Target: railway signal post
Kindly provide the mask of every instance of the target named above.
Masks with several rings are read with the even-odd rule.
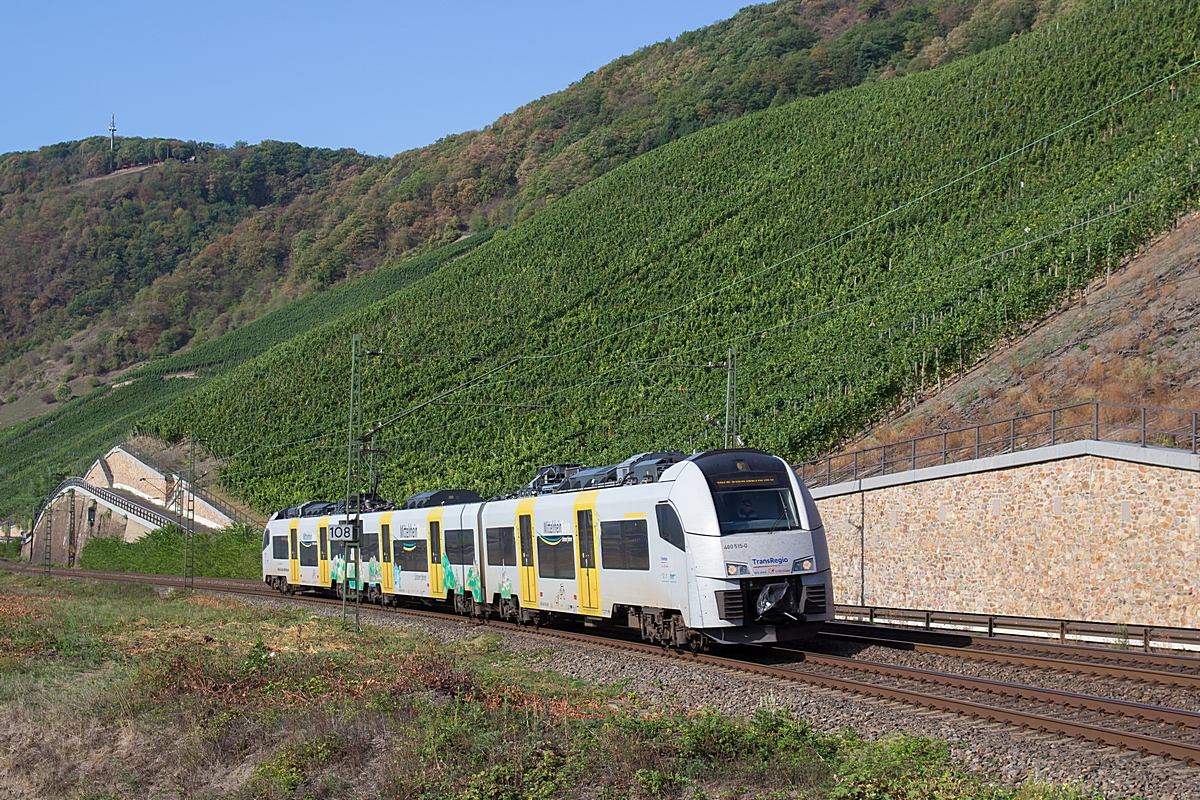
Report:
[[[342,571],[341,595],[342,599],[342,623],[345,627],[347,620],[347,599],[352,586],[354,594],[355,631],[360,631],[360,602],[361,594],[359,590],[360,563],[361,519],[356,518],[339,520],[329,528],[329,539],[331,544],[342,543],[345,547],[345,564]],[[351,556],[353,560],[353,582],[350,581],[350,570]]]

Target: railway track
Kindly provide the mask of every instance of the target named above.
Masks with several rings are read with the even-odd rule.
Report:
[[[775,679],[806,684],[1012,726],[1022,729],[1076,738],[1171,759],[1190,765],[1200,765],[1200,713],[1006,682],[787,649],[755,651],[753,658],[677,651],[643,643],[569,630],[540,628],[540,635]],[[182,587],[182,578],[173,576],[53,569],[52,576]],[[256,581],[215,578],[195,578],[195,589],[278,598],[278,594]],[[1183,666],[1173,662],[1149,666],[1113,666],[1130,680],[1151,680],[1157,669],[1170,669],[1173,676]],[[463,617],[445,612],[402,608],[390,612],[467,622]],[[0,561],[0,568],[25,574],[42,575],[44,568]],[[338,600],[302,594],[295,599],[341,606]],[[512,623],[477,620],[477,624],[509,629],[530,630]],[[889,641],[891,646],[938,647],[933,645]],[[1053,661],[1050,657],[1030,655],[1026,658]],[[956,656],[964,648],[949,648]]]
[[[831,622],[819,636],[825,639],[909,650],[991,663],[1132,680],[1186,688],[1200,688],[1200,658],[1181,655],[1118,650],[1091,646],[1035,642],[1016,639],[949,634],[925,634],[899,629]]]

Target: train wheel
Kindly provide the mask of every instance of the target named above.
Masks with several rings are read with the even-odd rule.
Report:
[[[499,604],[499,614],[501,619],[520,622],[520,607],[518,598],[514,597],[508,598],[501,598]]]
[[[473,609],[473,602],[469,597],[458,593],[453,593],[453,607],[455,612],[462,615],[467,615],[471,613]]]
[[[383,606],[383,593],[378,585],[373,584],[368,587],[366,594],[366,599],[369,603]]]

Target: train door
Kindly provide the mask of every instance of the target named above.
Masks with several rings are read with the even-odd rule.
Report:
[[[295,585],[300,584],[300,567],[299,552],[298,529],[298,521],[292,521],[289,532],[289,583]]]
[[[437,508],[430,511],[428,519],[430,572],[430,597],[445,599],[445,591],[443,583],[442,550],[442,540],[441,525],[444,508]]]
[[[391,527],[392,512],[388,512],[381,515],[380,540],[380,556],[382,564],[381,586],[383,593],[394,593],[393,556]]]
[[[598,491],[578,493],[575,504],[578,581],[578,594],[580,613],[591,616],[601,616],[601,610],[599,586],[599,574],[596,550],[596,516],[595,505]]]
[[[533,530],[533,514],[536,498],[524,498],[518,501],[517,514],[519,581],[519,597],[522,608],[538,608],[538,580],[535,557],[535,544]]]
[[[329,517],[321,517],[318,523],[319,567],[318,581],[321,588],[329,588],[331,584],[328,535]]]

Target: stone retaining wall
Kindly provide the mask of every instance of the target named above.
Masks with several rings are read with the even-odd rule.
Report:
[[[813,490],[828,535],[837,603],[1111,622],[1164,627],[1200,628],[1200,473],[1195,456],[1164,458],[1146,448],[1083,442],[1084,447],[1045,448],[1056,452],[1039,461],[1035,451],[931,470]],[[1117,457],[1098,455],[1087,450],[1115,452]],[[1074,449],[1077,454],[1050,458]]]
[[[64,493],[55,500],[50,511],[41,516],[34,530],[32,539],[22,546],[22,556],[35,564],[44,563],[47,517],[51,518],[51,563],[58,566],[79,565],[79,555],[87,541],[94,537],[113,537],[129,542],[138,540],[150,531],[152,527],[95,501],[92,497],[81,492],[76,492],[73,499],[71,493]],[[88,508],[96,503],[95,521],[92,525],[88,525]],[[72,499],[75,506],[73,542],[71,534],[71,511]],[[70,555],[73,546],[74,558]]]

